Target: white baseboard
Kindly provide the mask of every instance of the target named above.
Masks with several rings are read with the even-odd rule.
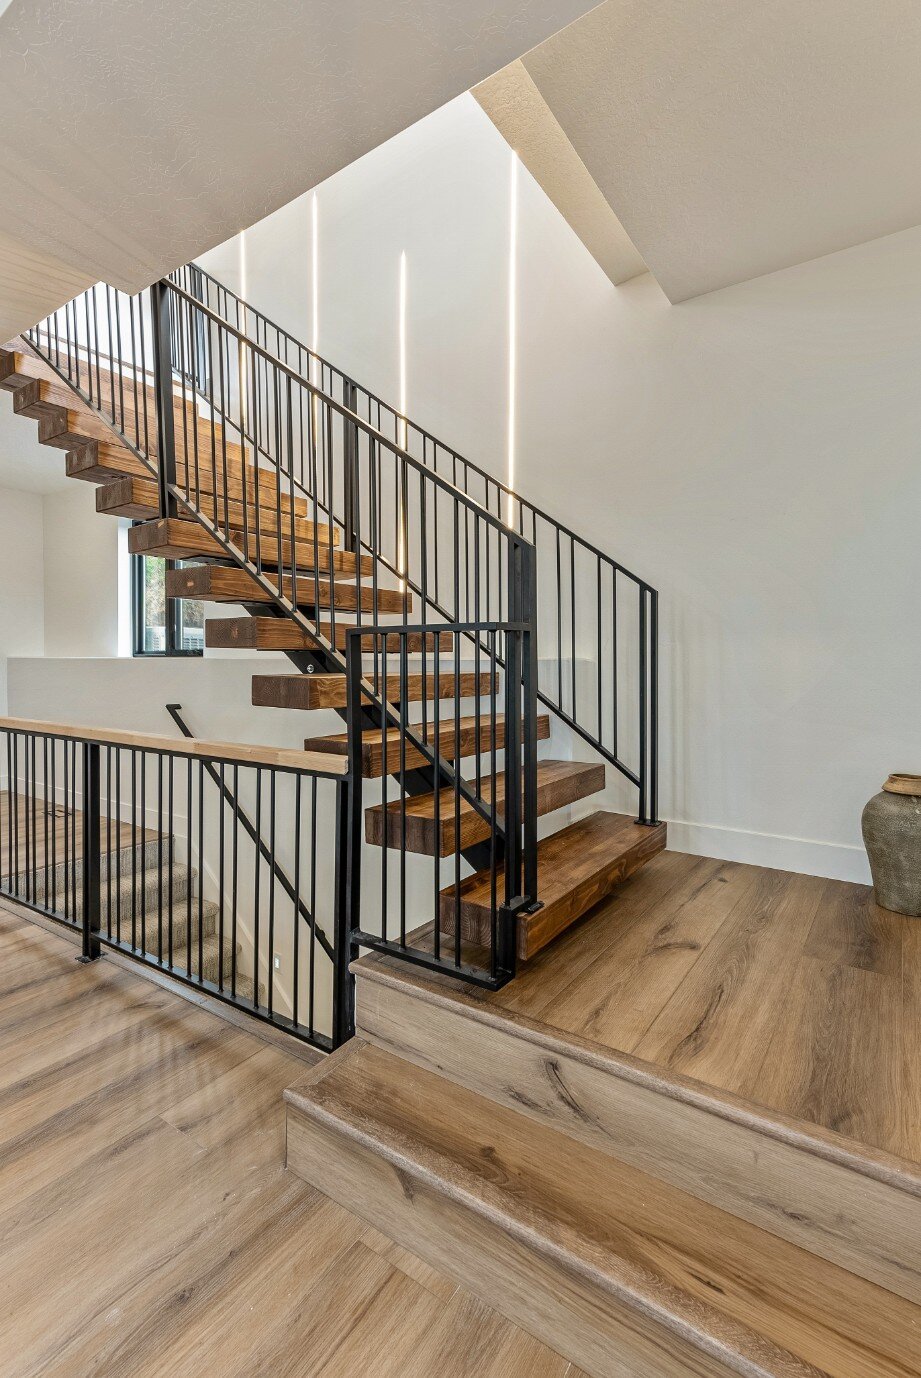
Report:
[[[869,884],[871,879],[866,853],[862,847],[817,841],[668,819],[668,849],[680,852],[842,880]]]

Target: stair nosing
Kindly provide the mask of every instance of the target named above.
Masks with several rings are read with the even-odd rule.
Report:
[[[608,1249],[607,1256],[623,1265],[623,1275],[603,1268],[586,1255],[600,1252],[600,1246],[590,1240],[582,1251],[577,1243],[584,1238],[571,1226],[559,1220],[552,1221],[559,1240],[550,1239],[540,1231],[540,1221],[553,1219],[537,1209],[513,1211],[507,1194],[484,1178],[477,1178],[466,1167],[429,1144],[424,1147],[429,1164],[412,1155],[412,1145],[417,1142],[411,1133],[373,1122],[362,1108],[351,1121],[310,1097],[311,1089],[326,1077],[303,1087],[288,1088],[283,1099],[301,1114],[346,1137],[390,1164],[399,1173],[426,1184],[430,1189],[474,1213],[533,1250],[551,1258],[703,1352],[730,1365],[745,1378],[777,1378],[778,1368],[765,1368],[756,1355],[773,1353],[782,1364],[781,1377],[822,1378],[822,1371],[716,1307],[691,1296],[652,1272]],[[701,1320],[712,1317],[712,1329],[706,1330],[684,1311],[694,1311]],[[347,1045],[353,1056],[369,1045],[357,1038]]]
[[[408,967],[397,976],[386,965],[393,960],[375,952],[350,963],[350,971],[359,980],[365,980],[404,992],[410,987],[412,998],[448,1009],[462,1009],[464,1016],[507,1035],[542,1048],[554,1056],[566,1054],[606,1074],[731,1122],[821,1159],[850,1170],[921,1199],[921,1166],[910,1161],[819,1126],[765,1108],[723,1089],[711,1086],[677,1072],[669,1072],[667,1079],[660,1066],[623,1051],[614,1050],[576,1033],[559,1034],[553,1027],[527,1015],[498,1006],[499,1012],[461,989],[449,992],[428,982],[420,970]]]

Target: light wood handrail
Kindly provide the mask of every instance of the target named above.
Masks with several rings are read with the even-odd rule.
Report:
[[[252,766],[262,766],[340,778],[348,772],[348,764],[343,758],[324,753],[266,746],[176,738],[160,735],[0,716],[0,730],[87,742],[153,752],[162,752],[190,758],[198,758]]]

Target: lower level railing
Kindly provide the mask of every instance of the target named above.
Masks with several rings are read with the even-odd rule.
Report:
[[[325,762],[302,752],[175,739],[0,718],[0,893],[79,932],[84,961],[93,961],[108,947],[328,1051],[354,1032],[349,971],[350,883],[348,837],[351,779],[345,762]]]

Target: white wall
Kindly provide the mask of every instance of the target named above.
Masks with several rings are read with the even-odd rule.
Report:
[[[911,230],[672,307],[648,276],[614,289],[524,170],[519,185],[517,443],[516,484],[523,492],[655,584],[662,594],[662,808],[675,847],[854,879],[868,875],[858,829],[861,806],[890,771],[916,769],[921,752],[916,689],[921,663],[916,604],[921,575],[917,522],[921,504],[921,230]],[[408,264],[408,410],[414,419],[499,476],[506,475],[510,153],[473,98],[463,96],[318,188],[320,352],[394,402],[398,400],[398,276],[401,251]],[[311,342],[311,203],[309,194],[246,233],[247,295],[257,306]],[[239,287],[239,246],[231,242],[205,261],[228,285]]]
[[[50,657],[82,656],[109,657],[119,655],[119,599],[127,596],[119,576],[119,521],[95,512],[96,484],[73,482],[66,492],[44,497],[44,548],[45,654]]]
[[[42,655],[44,642],[42,497],[36,493],[0,487],[0,715],[8,714],[7,671],[9,657],[25,655]]]
[[[9,702],[11,715],[41,719],[55,719],[64,723],[179,736],[164,708],[167,702],[181,703],[189,726],[197,738],[301,748],[307,732],[342,731],[342,722],[335,713],[305,716],[288,711],[252,708],[251,701],[251,675],[267,671],[263,657],[238,655],[232,660],[220,658],[162,658],[154,657],[109,659],[44,657],[15,659],[9,666]]]

